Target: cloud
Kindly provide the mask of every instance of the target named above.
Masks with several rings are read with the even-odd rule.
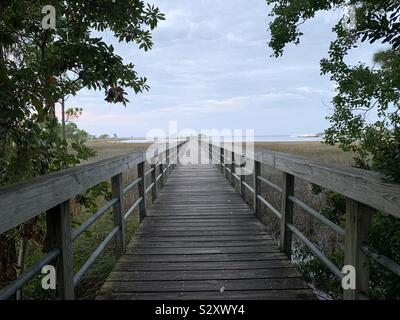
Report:
[[[319,63],[321,58],[327,55],[330,41],[333,37],[331,28],[339,18],[340,12],[318,14],[314,22],[309,22],[301,27],[305,34],[299,46],[289,45],[284,56],[278,59],[270,58],[271,52],[267,45],[268,38],[267,27],[270,19],[266,2],[258,0],[203,0],[193,1],[171,0],[148,0],[156,5],[166,14],[166,18],[154,32],[154,49],[148,52],[141,51],[133,44],[118,43],[109,32],[103,34],[105,40],[113,44],[118,54],[128,62],[134,63],[139,74],[148,76],[151,91],[136,97],[130,89],[129,94],[130,103],[126,107],[107,104],[104,100],[104,93],[84,91],[68,100],[68,106],[82,106],[85,114],[79,120],[79,125],[96,134],[105,133],[116,133],[120,136],[145,135],[147,130],[156,127],[166,127],[169,120],[179,120],[180,126],[200,128],[240,126],[244,128],[254,128],[257,135],[266,134],[321,131],[327,126],[325,118],[327,114],[325,104],[329,104],[333,90],[328,78],[320,76]]]

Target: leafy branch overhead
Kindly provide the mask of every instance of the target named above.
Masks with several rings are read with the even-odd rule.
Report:
[[[124,62],[103,34],[111,35],[118,40],[131,44],[136,48],[148,51],[153,47],[151,32],[164,17],[159,9],[142,1],[132,0],[111,0],[66,1],[56,0],[50,1],[0,0],[0,185],[10,184],[75,165],[94,156],[95,152],[84,144],[88,134],[70,122],[63,129],[66,139],[62,137],[60,125],[56,116],[56,104],[62,102],[64,97],[78,94],[81,89],[102,90],[105,94],[105,100],[111,103],[128,103],[127,92],[132,89],[136,94],[149,89],[145,77],[139,76],[133,64]],[[16,264],[16,233],[25,239],[34,237],[35,232],[20,232],[26,229],[39,231],[43,221],[34,220],[23,226],[21,230],[13,230],[6,234],[0,235],[0,281],[13,278],[15,271],[11,267]],[[43,16],[42,11],[43,7],[50,4],[54,6],[56,14],[56,29],[42,29]],[[84,195],[83,205],[94,205],[91,201],[98,196],[91,191]],[[81,109],[71,109],[65,113],[68,122],[80,114]]]
[[[47,163],[44,167],[36,162],[40,153],[44,159],[52,159],[49,151],[63,144],[57,140],[56,130],[50,130],[58,122],[55,118],[55,106],[64,96],[75,95],[82,89],[103,90],[105,94],[105,100],[111,103],[121,103],[126,105],[128,91],[132,89],[137,94],[149,89],[145,77],[139,76],[132,63],[125,63],[122,57],[116,53],[113,46],[102,36],[104,31],[121,42],[130,43],[146,51],[153,47],[151,32],[165,17],[158,8],[142,1],[133,0],[117,1],[102,0],[80,1],[52,1],[56,14],[56,29],[43,30],[42,25],[43,15],[42,10],[43,6],[49,4],[45,1],[5,0],[0,3],[0,82],[0,119],[1,125],[0,136],[1,168],[0,176],[3,183],[12,181],[7,173],[15,165],[14,160],[20,164],[16,159],[28,158],[20,172],[26,172],[27,176],[42,174],[51,168],[57,169]],[[23,178],[22,174],[12,180]],[[5,156],[6,150],[10,156]]]
[[[385,174],[390,180],[400,182],[400,170],[398,164],[400,156],[400,2],[396,0],[351,0],[321,1],[299,0],[292,1],[276,0],[266,0],[272,7],[271,15],[274,20],[270,23],[271,39],[268,45],[272,48],[274,56],[280,57],[288,43],[300,44],[302,34],[301,25],[316,16],[318,12],[337,10],[344,12],[350,8],[354,13],[353,21],[348,21],[349,17],[345,15],[333,28],[336,38],[331,44],[328,57],[321,60],[321,72],[328,75],[336,84],[336,91],[332,102],[334,108],[333,112],[328,118],[331,125],[325,132],[325,141],[330,144],[338,144],[342,149],[355,151],[357,155],[356,162],[359,167],[375,169]],[[347,54],[364,43],[376,43],[382,43],[387,49],[371,55],[371,63],[361,62],[355,65],[349,65],[346,61]]]

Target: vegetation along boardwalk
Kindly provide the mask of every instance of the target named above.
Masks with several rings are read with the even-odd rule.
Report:
[[[56,172],[17,184],[0,188],[0,236],[33,218],[44,214],[46,219],[47,249],[43,257],[28,268],[16,279],[0,289],[0,299],[13,299],[16,293],[39,274],[44,266],[50,264],[55,266],[57,285],[55,294],[58,299],[74,299],[76,288],[96,260],[112,241],[118,261],[109,277],[99,292],[98,299],[314,299],[313,292],[301,278],[291,263],[294,246],[304,245],[341,283],[344,278],[343,266],[351,267],[355,280],[352,286],[343,291],[343,299],[367,299],[370,291],[370,263],[378,264],[394,274],[400,276],[400,265],[389,256],[383,255],[368,241],[372,218],[381,212],[396,218],[400,217],[400,189],[398,185],[384,180],[382,176],[374,172],[328,164],[296,156],[265,150],[249,154],[236,149],[231,143],[216,144],[208,140],[200,141],[202,165],[184,165],[186,155],[197,149],[196,138],[169,144],[152,155],[140,151]],[[320,186],[345,197],[344,221],[337,223],[310,206],[296,189],[302,181]],[[70,200],[103,181],[110,182],[112,196],[82,224],[78,226],[71,223]],[[318,245],[316,239],[306,234],[299,223],[298,209],[343,239],[343,260],[334,262]],[[108,213],[113,222],[109,232],[83,264],[73,264],[73,243]],[[279,249],[259,219],[263,209],[276,216],[279,228]],[[128,240],[127,224],[133,215],[140,219],[141,224],[132,241]],[[262,169],[279,173],[279,181],[272,180]],[[272,192],[280,194],[280,202],[272,202],[268,196]],[[252,204],[250,209],[243,199]],[[128,170],[135,171],[133,178]]]
[[[215,165],[179,165],[171,176],[159,195],[136,235],[104,285],[99,298],[112,299],[301,299],[313,299],[313,293],[284,254],[280,252],[263,225],[240,197],[223,177]]]

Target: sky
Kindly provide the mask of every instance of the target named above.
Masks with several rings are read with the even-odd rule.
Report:
[[[102,34],[107,43],[112,43],[118,53],[125,61],[134,63],[140,76],[146,76],[151,88],[149,92],[136,96],[132,90],[128,91],[130,101],[125,108],[122,104],[108,104],[104,99],[104,92],[82,91],[75,97],[69,97],[66,107],[83,107],[83,114],[77,121],[78,126],[95,135],[106,134],[122,137],[146,137],[150,130],[159,129],[168,133],[169,121],[177,121],[178,131],[188,128],[198,132],[204,129],[254,129],[255,135],[305,134],[322,132],[328,125],[326,118],[331,112],[331,100],[334,90],[334,85],[327,76],[321,76],[319,62],[328,52],[330,41],[335,39],[331,29],[341,16],[342,12],[331,12],[318,15],[314,20],[303,25],[304,35],[299,46],[290,45],[286,48],[284,56],[278,59],[271,57],[272,52],[268,45],[269,8],[264,0],[148,0],[160,8],[167,17],[153,33],[154,49],[148,52],[140,51],[135,44],[118,43],[110,32]],[[357,51],[357,58],[371,59],[371,48]]]

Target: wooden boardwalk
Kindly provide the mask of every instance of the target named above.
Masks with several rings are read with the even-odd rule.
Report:
[[[312,299],[314,295],[284,254],[280,253],[275,243],[245,203],[218,171],[216,167],[211,165],[187,166],[179,165],[168,180],[124,255],[119,260],[100,292],[98,299]]]
[[[75,288],[111,241],[115,241],[115,255],[120,258],[109,278],[99,292],[98,299],[316,299],[287,258],[292,256],[292,236],[304,245],[340,282],[343,276],[340,265],[334,264],[292,220],[296,208],[344,239],[344,263],[354,267],[358,276],[356,288],[342,291],[345,300],[367,299],[370,285],[369,266],[372,259],[383,268],[400,276],[399,264],[370,247],[368,236],[373,216],[378,210],[400,219],[400,189],[398,184],[383,181],[381,175],[369,171],[329,164],[288,154],[265,150],[249,154],[234,150],[230,144],[217,144],[195,138],[168,144],[168,148],[148,158],[148,153],[140,151],[71,168],[0,188],[0,236],[45,212],[48,252],[38,261],[0,291],[0,300],[10,299],[41,272],[43,265],[54,265],[57,271],[57,289],[55,295],[59,300],[74,300]],[[340,194],[346,198],[345,225],[338,225],[297,197],[294,191],[298,178]],[[215,166],[176,166],[176,162],[183,162],[197,156],[203,160],[213,159],[230,180],[234,177],[253,202],[252,208],[260,215],[265,209],[279,217],[280,230],[280,250],[263,226]],[[111,181],[112,197],[79,226],[71,226],[70,200],[104,181]],[[73,243],[111,210],[113,214],[112,229],[75,273]],[[126,251],[125,234],[127,220],[136,212],[143,222]],[[247,172],[251,172],[252,185],[247,184],[243,177],[231,172],[245,163],[253,165]],[[281,203],[274,206],[265,197],[262,186],[281,194]],[[262,173],[271,169],[282,174],[279,186]],[[123,185],[123,173],[136,167],[137,177]],[[146,210],[146,198],[153,203],[152,211]],[[134,190],[138,196],[127,198],[127,193]],[[165,185],[159,193],[157,187]],[[199,153],[192,148],[201,148]]]

